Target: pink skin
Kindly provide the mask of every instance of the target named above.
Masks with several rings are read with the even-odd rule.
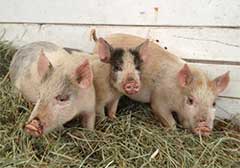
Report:
[[[43,126],[39,119],[36,118],[34,119],[25,125],[24,130],[24,131],[32,136],[36,137],[40,137],[43,133]]]
[[[123,88],[126,93],[130,95],[138,93],[140,89],[140,87],[138,83],[134,81],[130,81],[132,82],[127,82],[123,84]]]
[[[193,133],[197,134],[198,135],[209,136],[211,134],[211,130],[208,126],[207,122],[205,121],[201,121],[199,122],[197,127],[193,129]]]

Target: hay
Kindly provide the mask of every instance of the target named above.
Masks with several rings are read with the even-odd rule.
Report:
[[[143,167],[193,167],[197,168],[208,167],[240,167],[240,130],[228,121],[217,121],[213,135],[209,137],[201,137],[195,136],[185,130],[179,129],[173,131],[162,129],[152,118],[149,112],[150,110],[147,105],[134,103],[125,98],[121,101],[117,120],[112,122],[105,120],[97,124],[97,131],[91,131],[80,128],[77,122],[70,123],[71,126],[63,130],[55,131],[48,135],[38,139],[27,136],[22,130],[22,126],[29,116],[31,110],[27,103],[21,98],[11,92],[12,89],[8,78],[1,83],[7,72],[10,59],[15,50],[6,42],[0,42],[0,69],[1,73],[0,78],[0,156],[0,167],[25,167],[29,168],[46,167],[50,168],[55,167],[59,168],[64,167],[118,167],[122,168],[127,167],[134,167],[138,168]]]

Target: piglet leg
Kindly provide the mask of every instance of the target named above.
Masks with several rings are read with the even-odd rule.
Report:
[[[96,116],[97,120],[102,121],[105,119],[105,113],[104,104],[100,103],[99,102],[96,108]]]
[[[80,122],[82,122],[82,126],[83,128],[87,128],[91,130],[93,130],[95,126],[95,122],[96,116],[95,112],[85,112],[80,116],[82,117],[82,121]]]
[[[111,101],[107,106],[107,114],[109,118],[109,119],[113,120],[116,119],[116,113],[118,105],[119,99],[118,99]]]
[[[172,114],[168,108],[167,108],[159,102],[157,100],[159,99],[154,99],[151,103],[152,111],[155,118],[156,116],[156,119],[160,121],[163,125],[164,126],[168,128],[175,129],[176,127],[176,123],[175,119],[174,119]]]

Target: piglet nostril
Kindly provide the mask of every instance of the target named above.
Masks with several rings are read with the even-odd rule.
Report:
[[[134,88],[134,89],[138,91],[140,89],[139,85],[135,85]]]
[[[133,86],[129,85],[125,88],[130,89],[132,89],[132,87]]]

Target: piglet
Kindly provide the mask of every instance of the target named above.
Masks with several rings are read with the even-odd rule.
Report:
[[[123,94],[128,95],[134,95],[138,93],[141,87],[141,83],[140,76],[141,73],[140,68],[144,63],[147,59],[147,55],[149,40],[146,40],[131,46],[130,48],[117,47],[110,44],[105,39],[101,38],[97,38],[95,34],[93,38],[96,43],[96,47],[94,50],[94,55],[91,60],[91,64],[93,65],[94,79],[94,84],[96,92],[96,101],[97,99],[96,110],[97,114],[102,118],[104,115],[104,107],[108,108],[107,109],[107,114],[110,119],[114,119],[116,118],[115,114],[117,109],[119,99]]]
[[[82,118],[82,126],[93,130],[95,122],[95,92],[93,84],[93,73],[89,62],[83,53],[77,57],[70,55],[63,49],[52,43],[46,42],[36,42],[27,45],[19,49],[14,56],[10,66],[10,77],[13,84],[22,95],[29,101],[35,103],[35,106],[28,121],[24,127],[24,130],[31,135],[37,137],[47,133],[56,128],[61,126],[78,115]]]
[[[119,99],[124,94],[128,95],[132,95],[136,94],[139,90],[141,86],[140,78],[140,74],[139,67],[147,60],[145,53],[147,49],[148,44],[148,40],[131,47],[127,49],[112,47],[107,41],[102,38],[97,39],[97,46],[96,53],[88,56],[93,69],[94,77],[94,85],[96,93],[96,112],[99,118],[101,119],[105,117],[104,109],[107,108],[107,114],[110,119],[117,118],[115,116]],[[81,54],[81,52],[76,52],[76,49],[69,51],[74,55]]]

